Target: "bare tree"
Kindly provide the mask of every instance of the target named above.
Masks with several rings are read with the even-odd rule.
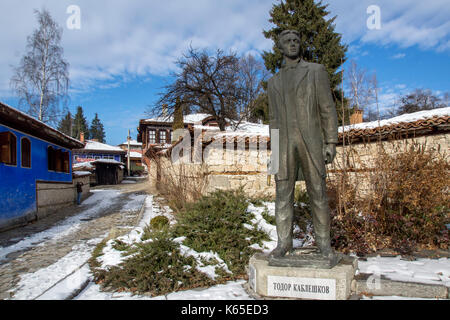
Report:
[[[174,113],[174,108],[176,104],[177,98],[181,99],[183,105],[191,110],[206,113],[214,116],[219,126],[220,130],[224,131],[228,119],[234,120],[238,119],[238,112],[236,107],[241,100],[241,88],[239,82],[239,60],[235,53],[225,54],[220,48],[212,56],[205,50],[200,51],[190,47],[187,52],[176,63],[181,71],[172,75],[175,79],[173,83],[164,87],[165,92],[160,94],[160,98],[148,113],[155,114],[155,110],[162,110],[163,105],[167,105],[167,114],[170,115]]]
[[[255,120],[253,115],[257,102],[264,96],[264,81],[267,81],[269,74],[262,61],[257,60],[252,54],[241,56],[240,63],[240,70],[241,98],[238,111],[240,120],[250,121]]]
[[[367,108],[371,102],[373,96],[373,92],[371,89],[369,77],[370,77],[365,69],[360,68],[353,59],[347,72],[347,79],[349,91],[350,105],[353,109],[364,110],[362,111],[368,112]]]
[[[45,8],[41,11],[35,10],[39,26],[27,40],[27,52],[22,58],[18,67],[14,69],[14,73],[10,83],[12,88],[16,93],[19,98],[19,106],[31,115],[46,123],[56,124],[60,117],[59,110],[59,104],[66,101],[68,96],[67,93],[69,85],[69,63],[63,59],[63,49],[60,44],[63,30],[59,26],[52,18],[49,12]]]
[[[445,107],[447,106],[445,102],[443,102],[441,98],[433,94],[431,90],[427,89],[415,89],[414,91],[408,94],[401,97],[401,105],[398,109],[396,113],[398,115],[432,109]],[[445,100],[445,94],[444,97]]]

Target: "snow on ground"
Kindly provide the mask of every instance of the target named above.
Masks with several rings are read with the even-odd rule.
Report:
[[[246,211],[253,213],[256,217],[250,221],[256,226],[256,228],[260,229],[268,234],[271,240],[263,242],[263,248],[258,244],[251,245],[251,247],[258,250],[262,250],[264,253],[268,253],[272,251],[276,247],[277,243],[277,239],[276,226],[268,223],[263,217],[262,213],[267,210],[270,216],[274,216],[275,212],[275,203],[264,202],[263,205],[265,205],[260,207],[258,206],[254,206],[251,202],[248,207]]]
[[[41,269],[33,273],[24,274],[20,276],[20,281],[16,287],[11,291],[15,292],[14,299],[23,300],[39,299],[52,300],[58,300],[67,298],[71,293],[81,287],[83,283],[91,279],[91,275],[87,262],[91,256],[93,248],[107,236],[107,233],[100,238],[92,239],[84,243],[74,246],[71,252],[50,266]],[[0,249],[0,257],[4,257],[9,253],[26,249],[32,246],[45,246],[45,240],[57,240],[79,229],[84,222],[81,220],[94,217],[110,206],[114,205],[120,192],[116,190],[95,190],[93,195],[85,201],[82,206],[95,205],[83,211],[78,215],[68,218],[56,226],[45,231],[36,234],[12,246]],[[131,195],[129,201],[122,207],[121,212],[136,211],[141,208],[147,195]]]
[[[136,184],[136,181],[130,180],[124,180],[120,183],[123,184]]]
[[[80,244],[73,247],[71,252],[53,264],[45,268],[39,270],[35,272],[22,275],[20,281],[12,292],[15,292],[13,299],[18,300],[47,299],[65,299],[67,295],[74,291],[86,277],[86,272],[84,275],[78,273],[79,267],[86,263],[91,256],[92,246],[100,242],[101,239],[94,239],[90,241],[91,246],[84,244]],[[72,274],[76,275],[68,281],[59,284],[59,281]]]
[[[73,247],[73,251],[49,267],[39,270],[32,274],[23,275],[16,291],[15,299],[64,299],[88,280],[93,278],[85,263],[89,258],[91,253],[85,244]],[[405,261],[399,257],[391,258],[378,256],[364,261],[359,261],[359,273],[369,273],[385,276],[393,280],[445,285],[450,288],[450,260],[446,258],[440,259],[419,259],[415,261]],[[252,299],[243,288],[244,280],[234,281],[204,289],[198,289],[175,292],[164,296],[153,297],[137,295],[125,292],[118,293],[102,292],[100,286],[92,282],[75,298],[81,300],[191,300],[247,300]],[[169,207],[162,208],[155,204],[153,196],[147,196],[144,203],[144,209],[142,218],[138,226],[127,235],[117,238],[127,243],[140,242],[145,227],[153,217],[160,215],[167,216],[172,224],[176,222]],[[275,208],[273,202],[265,202],[261,208],[249,203],[248,210],[254,213],[255,217],[252,222],[256,227],[262,229],[270,235],[271,241],[265,242],[262,249],[267,253],[276,246],[276,227],[267,223],[261,214],[266,210],[273,216]],[[121,252],[113,249],[111,239],[104,250],[104,255],[99,258],[102,263],[102,267],[119,264],[123,259]],[[201,257],[208,258],[214,258],[219,261],[219,265],[224,264],[215,252],[205,252],[199,253],[181,244],[183,237],[174,240],[180,242],[182,253],[195,256],[199,262]],[[96,193],[97,199],[91,197],[89,203],[101,202],[104,196],[111,201],[112,194],[105,191]],[[30,245],[42,239],[45,235],[37,235],[33,240],[19,246]],[[363,297],[363,299],[384,299],[406,299],[402,297],[391,297]],[[215,274],[214,269],[205,268],[201,270],[213,277]],[[137,195],[132,198],[131,202],[142,201],[141,197]],[[136,208],[131,204],[126,204],[122,210]],[[59,236],[56,229],[47,234]],[[306,243],[297,243],[297,246],[308,245],[307,240]],[[64,233],[65,229],[61,227],[60,231]],[[92,239],[93,243],[101,239]],[[3,247],[0,253],[5,255]]]
[[[116,199],[120,192],[116,190],[92,190],[93,195],[87,199],[82,203],[81,207],[85,207],[89,205],[94,205],[94,206],[75,216],[69,217],[56,225],[44,231],[35,234],[29,237],[24,239],[17,243],[7,247],[0,247],[0,262],[2,262],[8,254],[27,249],[34,246],[43,246],[47,240],[58,240],[69,234],[74,232],[79,229],[82,224],[87,222],[83,221],[83,220],[95,217],[97,215],[116,201]]]
[[[436,259],[418,259],[414,261],[410,261],[402,260],[401,256],[393,257],[378,257],[367,258],[367,261],[358,260],[359,272],[377,275],[382,275],[392,280],[407,282],[411,282],[444,285],[450,288],[450,259],[446,258]]]
[[[175,238],[173,242],[179,243],[180,247],[180,251],[182,255],[186,256],[190,256],[194,257],[197,263],[197,270],[204,273],[214,281],[218,276],[215,271],[217,266],[223,268],[226,272],[231,274],[231,272],[226,264],[219,256],[216,252],[208,251],[210,252],[198,252],[182,244],[186,237]],[[218,264],[212,265],[203,265],[202,258],[206,261],[214,260],[218,261]]]

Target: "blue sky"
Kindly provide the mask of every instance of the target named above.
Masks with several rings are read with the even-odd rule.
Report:
[[[60,25],[64,27],[63,44],[66,58],[70,64],[71,83],[69,108],[73,113],[78,105],[82,105],[89,122],[97,112],[105,126],[108,143],[115,145],[125,141],[129,128],[135,138],[139,119],[145,118],[144,110],[157,99],[157,94],[170,79],[169,73],[176,70],[174,63],[191,44],[198,48],[233,50],[240,54],[251,53],[258,56],[263,50],[270,50],[273,44],[262,35],[262,30],[270,28],[269,11],[276,0],[167,0],[163,2],[155,0],[98,0],[94,1],[82,0],[1,0],[0,5],[2,16],[0,23],[0,100],[17,107],[17,100],[9,88],[9,80],[12,73],[11,66],[16,66],[25,50],[26,37],[31,34],[36,25],[33,9],[45,6]],[[330,16],[336,16],[336,31],[342,34],[344,43],[349,45],[348,60],[354,59],[359,66],[377,74],[380,87],[381,106],[385,111],[392,107],[399,95],[421,88],[430,89],[438,95],[450,91],[450,7],[447,0],[327,0]],[[66,9],[71,5],[77,5],[81,10],[81,28],[70,30],[66,23],[69,16]],[[367,27],[368,14],[367,8],[371,5],[378,5],[381,15],[381,29],[371,30]]]

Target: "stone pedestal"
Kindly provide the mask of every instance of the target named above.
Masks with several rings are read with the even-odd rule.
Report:
[[[351,291],[351,284],[357,268],[357,260],[344,255],[337,265],[332,268],[302,267],[291,267],[269,266],[268,256],[257,254],[250,259],[249,266],[249,289],[261,297],[327,300],[346,300],[350,297]]]

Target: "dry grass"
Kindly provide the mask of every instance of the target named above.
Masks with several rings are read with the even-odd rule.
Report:
[[[372,169],[358,159],[357,154],[351,146],[347,147],[347,156],[346,167],[356,168],[360,170],[349,170],[343,169],[332,175],[328,182],[330,205],[333,210],[332,229],[334,246],[341,251],[353,251],[363,254],[385,248],[394,248],[403,253],[409,253],[418,248],[448,248],[448,233],[444,224],[449,221],[450,198],[449,193],[449,163],[445,154],[414,142],[403,146],[398,146],[394,152],[388,153],[380,142]]]
[[[161,194],[168,202],[170,207],[177,212],[178,212],[184,209],[188,203],[192,203],[200,199],[205,193],[208,181],[208,172],[205,165],[175,164],[165,158],[160,158],[155,161],[158,168],[158,174],[156,187]]]

